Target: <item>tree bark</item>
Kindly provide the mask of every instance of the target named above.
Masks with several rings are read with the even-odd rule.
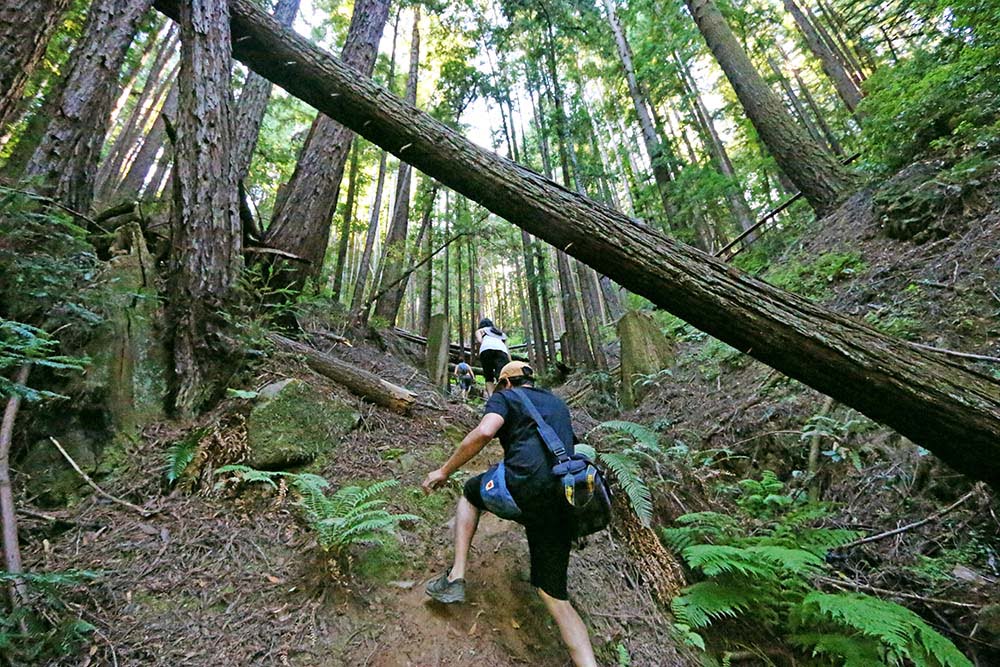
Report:
[[[301,289],[307,278],[315,279],[320,275],[329,239],[330,228],[353,132],[321,113],[314,121],[282,198],[276,205],[265,239],[266,244],[304,258],[306,262],[287,267],[287,283]],[[389,0],[359,0],[355,4],[347,38],[340,58],[364,76],[370,77],[374,67],[378,46],[389,12]],[[292,73],[295,68],[286,64]]]
[[[824,42],[815,28],[794,0],[783,0],[785,9],[790,13],[802,33],[808,48],[819,61],[822,69],[832,82],[838,94],[850,112],[854,112],[861,100],[861,93],[842,64]]]
[[[27,166],[26,176],[40,178],[44,192],[70,208],[85,213],[89,210],[93,199],[97,167],[106,134],[108,120],[118,83],[119,72],[140,22],[152,4],[152,0],[95,0],[90,8],[85,29],[61,88],[59,97],[49,108],[51,117],[46,131]]]
[[[43,57],[50,38],[69,4],[69,0],[39,0],[26,7],[24,2],[17,0],[0,0],[0,130],[15,119],[25,86],[29,78]]]
[[[409,219],[412,170],[408,163],[401,161],[398,168],[394,206],[389,228],[384,241],[381,282],[382,287],[396,282],[404,269],[406,258],[406,241]],[[415,106],[417,90],[420,54],[420,36],[419,29],[420,13],[418,4],[413,7],[413,23],[411,35],[409,69],[404,100],[410,104]],[[384,320],[388,327],[395,326],[405,287],[404,283],[397,287],[387,291],[379,300],[375,307],[375,314]]]
[[[182,4],[180,15],[182,48],[178,82],[180,104],[176,123],[175,196],[172,254],[173,278],[170,291],[173,366],[173,404],[179,415],[190,416],[218,394],[221,376],[231,357],[222,333],[226,325],[220,314],[230,305],[242,265],[242,231],[239,216],[237,181],[231,151],[233,128],[229,10],[226,0],[193,0]]]
[[[371,259],[373,252],[375,239],[377,235],[382,196],[385,178],[387,155],[383,149],[380,156],[375,195],[371,210],[370,220],[360,261],[351,302],[351,310],[355,311],[361,308],[364,301],[364,291],[370,271]]]
[[[613,0],[603,0],[608,22],[611,28],[633,106],[639,122],[643,140],[651,165],[663,209],[669,224],[676,225],[680,223],[679,213],[670,196],[672,176],[666,163],[670,158],[665,152],[648,109],[647,97],[637,80],[633,63],[632,53],[615,11]]]
[[[536,370],[541,371],[547,367],[549,358],[545,344],[545,335],[542,320],[542,313],[540,307],[538,277],[536,272],[533,242],[530,235],[522,229],[521,233],[523,261],[525,269],[525,279],[527,286],[527,296],[529,307],[529,312],[537,366]]]
[[[165,118],[176,118],[178,103],[178,88],[176,82],[171,88],[150,130],[117,189],[118,197],[125,200],[137,198],[155,162],[160,149],[168,150]],[[172,161],[166,156],[162,156],[161,161],[166,164]]]
[[[374,374],[357,367],[303,344],[276,334],[270,334],[268,338],[283,351],[303,357],[310,368],[322,375],[342,385],[354,393],[370,402],[404,414],[416,403],[417,395],[405,388],[382,379]]]
[[[336,262],[334,270],[332,292],[334,301],[339,300],[342,290],[346,256],[351,236],[351,228],[354,218],[358,186],[360,142],[353,140],[350,155],[350,164],[348,176],[349,180],[342,222],[339,232]]]
[[[2,536],[5,571],[12,575],[19,575],[23,570],[17,528],[15,504],[10,476],[10,453],[13,437],[13,428],[21,400],[19,395],[15,394],[8,397],[0,426],[0,524],[2,524]],[[16,578],[10,581],[10,593],[12,610],[27,601],[27,589],[22,579]],[[31,368],[30,364],[24,364],[19,369],[15,377],[15,383],[24,386],[27,381]]]
[[[1000,383],[931,351],[922,350],[801,297],[769,285],[705,253],[674,240],[469,142],[444,124],[405,103],[302,38],[279,27],[248,0],[232,0],[236,56],[295,96],[349,125],[371,141],[412,161],[413,166],[554,246],[559,247],[694,326],[790,376],[891,427],[931,451],[958,470],[1000,489]],[[157,0],[157,7],[176,16],[178,0]],[[282,64],[291,60],[299,66],[292,74]]]
[[[233,152],[237,181],[243,181],[247,176],[257,142],[260,129],[271,93],[272,83],[254,72],[249,72],[237,103],[235,124],[236,130]],[[299,0],[278,0],[275,6],[273,16],[282,26],[291,27],[299,8]]]
[[[819,215],[829,212],[854,187],[855,179],[849,171],[798,127],[781,105],[780,101],[767,85],[756,70],[715,4],[714,0],[685,0],[699,29],[734,89],[742,105],[761,138],[784,171],[790,176],[805,198]]]

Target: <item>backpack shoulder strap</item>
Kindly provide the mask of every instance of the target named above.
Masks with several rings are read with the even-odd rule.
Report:
[[[559,463],[569,459],[565,446],[555,431],[542,417],[527,394],[517,389],[512,389],[508,393],[525,408],[528,414],[535,423],[541,437],[547,447],[556,458]]]

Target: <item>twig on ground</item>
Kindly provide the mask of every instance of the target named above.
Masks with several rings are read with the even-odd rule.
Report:
[[[940,353],[952,356],[963,358],[1000,363],[1000,358],[991,356],[960,352],[919,343],[909,341],[909,345],[921,349]]]
[[[914,529],[932,522],[936,521],[962,504],[967,500],[978,493],[980,489],[979,484],[972,490],[967,493],[950,505],[936,512],[921,520],[887,531],[853,541],[836,548],[836,550],[841,550],[880,540]]]
[[[79,466],[75,461],[55,438],[50,436],[49,439],[85,482],[95,490],[100,495],[105,498],[130,509],[140,514],[144,517],[148,517],[158,513],[153,510],[147,510],[122,499],[116,497],[106,492],[93,481]]]
[[[888,596],[914,600],[926,603],[943,605],[971,609],[980,609],[982,605],[960,602],[938,598],[922,596],[916,594],[875,587],[848,579],[837,579],[829,577],[818,577],[817,581],[843,590],[844,587],[854,590],[870,592]]]

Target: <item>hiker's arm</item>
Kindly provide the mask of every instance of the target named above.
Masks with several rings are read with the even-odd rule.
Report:
[[[493,439],[504,423],[503,417],[494,413],[489,413],[484,416],[479,425],[467,434],[450,458],[438,469],[428,474],[422,486],[426,492],[436,489],[442,484],[455,472],[482,450],[489,441]]]

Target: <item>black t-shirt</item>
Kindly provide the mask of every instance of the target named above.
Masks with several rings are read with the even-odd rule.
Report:
[[[510,392],[519,392],[528,397],[543,419],[551,426],[562,441],[568,454],[572,454],[575,440],[568,408],[562,400],[548,391],[533,387],[521,387],[495,392],[485,405],[484,414],[494,413],[504,418],[504,423],[497,435],[503,448],[507,484],[516,502],[524,511],[533,511],[546,508],[557,495],[558,481],[550,471],[556,461],[540,436],[534,422],[520,401],[510,396]]]

